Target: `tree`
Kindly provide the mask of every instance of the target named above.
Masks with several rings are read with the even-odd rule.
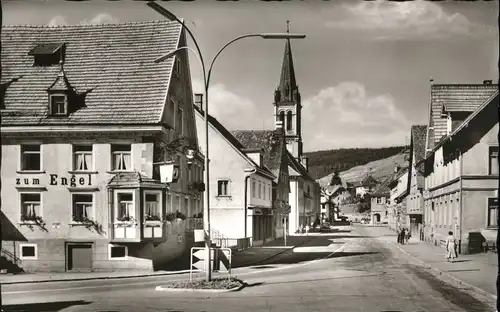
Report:
[[[342,185],[342,181],[339,175],[338,171],[335,171],[332,176],[329,185],[333,186],[338,185]]]

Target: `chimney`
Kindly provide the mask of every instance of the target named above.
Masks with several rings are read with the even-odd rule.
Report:
[[[194,96],[194,103],[195,107],[196,107],[202,112],[203,112],[203,108],[202,110],[203,104],[202,106],[203,100],[203,94],[201,93],[195,93]]]
[[[394,169],[395,174],[396,173],[400,170],[400,166],[395,166]]]
[[[485,85],[491,85],[492,84],[492,80],[484,80],[483,83]]]

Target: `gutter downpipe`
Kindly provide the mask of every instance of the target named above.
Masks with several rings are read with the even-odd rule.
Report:
[[[257,172],[257,171],[256,167],[252,169],[246,169],[244,170],[246,174],[244,180],[244,215],[245,219],[244,226],[244,236],[245,242],[247,239],[248,217],[248,180],[251,176],[253,174]],[[251,243],[247,244],[250,245],[250,244]],[[249,247],[248,245],[247,248]]]
[[[463,151],[459,150],[459,166],[460,170],[459,185],[459,222],[458,226],[459,230],[459,246],[458,250],[459,254],[462,254],[462,225],[463,205],[463,199],[462,195],[463,181],[462,177],[463,171],[463,165],[462,152]]]

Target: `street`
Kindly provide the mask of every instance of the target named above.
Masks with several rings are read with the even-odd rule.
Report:
[[[355,226],[353,230],[317,236],[306,245],[290,250],[254,267],[237,269],[232,273],[248,283],[248,287],[239,292],[227,293],[172,293],[155,291],[155,287],[167,280],[179,280],[181,276],[166,276],[120,280],[67,282],[32,284],[6,285],[2,287],[5,311],[181,311],[185,312],[212,311],[344,311],[466,311],[470,312],[493,311],[486,299],[471,296],[466,289],[458,289],[439,280],[426,269],[410,263],[408,258],[388,242],[376,236],[369,227]]]

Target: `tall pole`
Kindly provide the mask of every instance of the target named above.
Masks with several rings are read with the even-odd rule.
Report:
[[[204,218],[204,227],[206,232],[205,237],[205,248],[206,256],[205,254],[206,264],[206,281],[211,281],[211,255],[210,251],[211,239],[210,218],[210,214],[209,203],[210,199],[209,160],[209,124],[208,105],[209,87],[208,82],[209,81],[205,80],[205,157],[204,161],[205,165],[205,178],[206,184],[205,193]]]

